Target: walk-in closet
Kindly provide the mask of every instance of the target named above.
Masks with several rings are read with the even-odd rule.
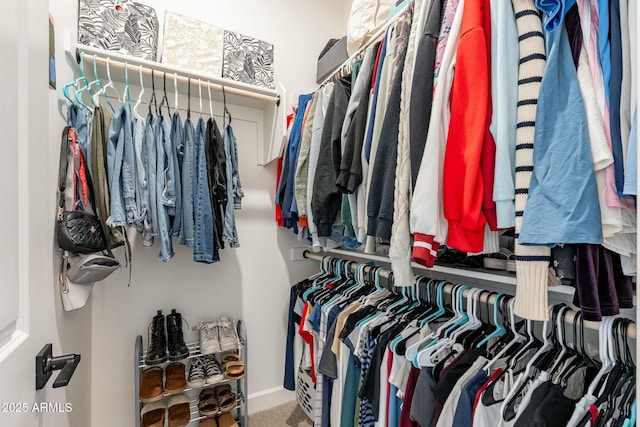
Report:
[[[0,427],[493,427],[636,426],[637,345],[637,139],[639,11],[635,0],[333,0],[319,1],[7,0],[0,15],[0,94],[5,141],[0,163],[3,234],[0,301]]]

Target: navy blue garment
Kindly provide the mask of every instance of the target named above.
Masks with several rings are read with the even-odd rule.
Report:
[[[293,391],[295,390],[296,383],[295,372],[294,349],[294,342],[296,334],[296,323],[300,323],[300,319],[294,312],[297,296],[297,285],[291,286],[290,295],[289,310],[287,326],[287,336],[285,362],[284,383],[283,385],[285,389]],[[298,318],[296,322],[296,317]]]
[[[611,139],[614,161],[615,183],[619,195],[622,196],[624,187],[624,163],[621,130],[620,113],[620,100],[621,102],[623,60],[622,47],[622,40],[620,24],[620,0],[610,0],[610,41],[611,63],[610,98],[610,117]]]
[[[372,142],[372,137],[375,118],[377,107],[377,103],[380,81],[381,72],[386,54],[387,41],[387,37],[385,37],[380,48],[380,54],[377,65],[375,79],[375,83],[372,102],[370,112],[370,118],[366,134],[366,138],[364,143],[366,160],[369,161],[371,152]]]
[[[291,227],[297,220],[297,206],[295,203],[295,176],[301,136],[302,127],[307,105],[312,100],[312,94],[304,94],[299,96],[298,103],[298,109],[293,123],[288,146],[288,157],[289,167],[288,171],[287,184],[282,202],[282,214],[285,227]]]
[[[472,426],[473,420],[473,408],[475,397],[477,393],[483,385],[489,378],[483,370],[481,370],[475,375],[469,381],[463,388],[457,405],[452,427],[468,427]]]

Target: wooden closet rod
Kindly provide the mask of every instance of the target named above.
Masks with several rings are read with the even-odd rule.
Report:
[[[303,253],[304,258],[321,261],[326,257],[341,259],[332,255],[324,255],[306,250]],[[566,323],[571,325],[578,312],[569,309],[564,316],[565,322]],[[583,323],[586,328],[598,331],[601,322],[587,321],[586,319]],[[628,329],[628,337],[636,340],[636,324],[632,323]],[[497,295],[493,294],[488,296],[488,302],[485,297],[484,301],[481,297],[481,302],[487,302],[492,305],[496,301]],[[387,278],[390,276],[391,270],[383,269],[380,273],[381,277]],[[444,292],[450,294],[454,286],[453,284],[447,284],[444,288]],[[466,297],[469,291],[469,290],[463,291],[463,296]]]
[[[228,85],[218,81],[222,79],[208,77],[203,75],[192,74],[158,63],[130,57],[115,53],[103,51],[86,46],[78,46],[78,59],[82,56],[84,56],[85,67],[89,67],[93,63],[94,57],[97,64],[107,67],[107,57],[110,69],[115,69],[124,70],[126,66],[128,71],[138,73],[141,67],[144,75],[151,76],[153,71],[153,75],[157,78],[162,78],[165,76],[173,81],[175,75],[177,81],[183,84],[191,84],[191,86],[197,88],[199,83],[204,88],[210,86],[212,90],[222,92],[223,88],[226,94],[236,95],[270,103],[275,103],[278,107],[280,103],[280,96],[277,94],[269,94],[272,90],[260,88],[253,89],[250,85],[240,82],[229,81]],[[136,75],[132,77],[132,82],[137,82]]]

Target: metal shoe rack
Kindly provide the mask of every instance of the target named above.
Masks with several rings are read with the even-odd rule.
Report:
[[[182,393],[187,394],[190,398],[191,419],[189,425],[194,425],[201,420],[210,417],[204,417],[199,414],[198,403],[199,403],[198,396],[201,389],[206,388],[214,388],[219,385],[229,383],[236,383],[237,387],[232,390],[236,393],[236,407],[231,411],[240,427],[248,427],[248,414],[247,393],[248,389],[247,380],[247,342],[246,325],[241,319],[236,326],[240,343],[238,350],[241,359],[244,365],[244,378],[237,380],[226,380],[196,389],[186,388]],[[138,335],[135,340],[134,363],[135,391],[134,401],[135,413],[135,427],[141,427],[141,412],[143,405],[139,399],[141,382],[141,376],[144,369],[152,366],[145,364],[146,351],[143,351],[143,347],[142,336]],[[199,343],[191,343],[187,345],[189,349],[189,356],[181,362],[203,356],[200,352]],[[166,399],[177,394],[165,394],[162,399]],[[153,366],[165,366],[171,362],[166,362],[162,364]],[[165,425],[168,425],[168,421],[165,421]]]

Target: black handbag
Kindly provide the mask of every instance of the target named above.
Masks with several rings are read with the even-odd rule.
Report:
[[[65,193],[68,167],[73,167],[73,179],[82,178],[86,184],[87,198],[93,207],[93,188],[90,176],[86,169],[83,157],[76,140],[77,136],[75,129],[71,127],[65,127],[62,137],[58,190],[58,196],[59,200],[56,227],[57,243],[60,249],[75,253],[88,254],[107,250],[108,246],[104,231],[98,218],[89,212],[81,210],[65,210]],[[69,165],[69,157],[75,160]],[[77,167],[75,159],[79,159]]]

